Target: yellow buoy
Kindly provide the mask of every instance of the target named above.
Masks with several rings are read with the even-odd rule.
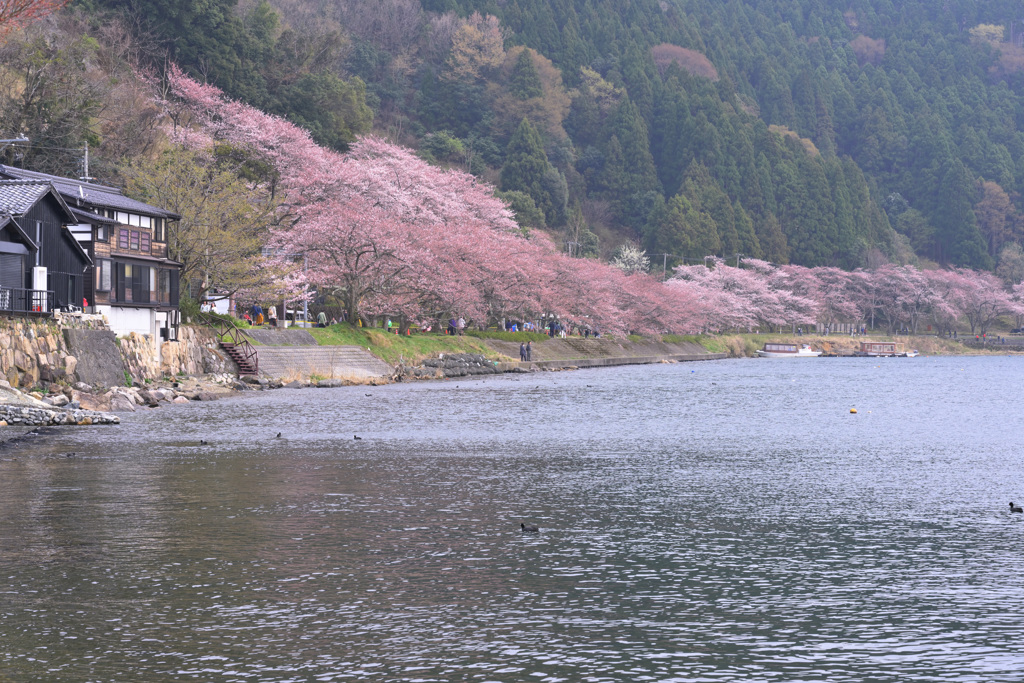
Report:
[[[850,413],[855,414],[857,413],[857,409],[855,408],[851,408],[850,411]]]

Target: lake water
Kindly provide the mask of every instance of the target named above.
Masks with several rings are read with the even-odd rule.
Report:
[[[1024,515],[1010,515],[1007,501],[1024,502],[1021,393],[1024,359],[980,358],[737,360],[328,390],[284,390],[135,413],[119,427],[74,428],[34,437],[0,451],[0,590],[0,681],[975,681],[1019,681],[1024,670]],[[521,534],[520,521],[539,524],[540,534]]]

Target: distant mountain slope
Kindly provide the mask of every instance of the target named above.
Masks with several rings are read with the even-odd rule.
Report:
[[[1024,243],[1024,44],[1024,11],[1018,1],[832,0],[345,0],[242,0],[81,0],[79,11],[126,14],[190,73],[214,82],[231,95],[309,127],[319,142],[342,148],[372,125],[435,163],[461,166],[501,187],[522,223],[551,230],[572,254],[609,256],[621,243],[632,240],[671,263],[740,254],[808,265],[855,265],[921,259],[991,269],[1006,246]]]

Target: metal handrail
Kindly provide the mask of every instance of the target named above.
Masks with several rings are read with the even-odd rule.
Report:
[[[52,313],[54,309],[54,292],[50,290],[42,290],[0,287],[0,312],[39,313]]]
[[[229,337],[236,348],[239,348],[243,358],[251,364],[255,373],[259,374],[258,356],[255,348],[233,322],[201,312],[197,316],[197,321],[213,329],[218,336],[218,340],[224,336]]]

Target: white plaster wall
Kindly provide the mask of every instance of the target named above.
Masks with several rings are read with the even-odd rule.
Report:
[[[135,332],[139,334],[150,335],[155,334],[155,311],[151,309],[105,306],[97,306],[97,312],[106,316],[110,327],[118,336],[125,335]]]

